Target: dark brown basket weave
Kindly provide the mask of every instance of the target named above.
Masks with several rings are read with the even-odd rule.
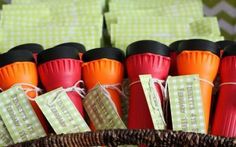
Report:
[[[162,131],[154,130],[107,130],[105,131],[90,132],[73,134],[59,135],[53,135],[35,140],[19,144],[14,145],[12,146],[19,147],[76,147],[97,146],[106,145],[110,147],[115,147],[119,145],[137,145],[144,144],[151,147],[169,147],[167,146],[176,147],[187,147],[198,146],[202,147],[207,146],[214,147],[231,147],[236,146],[236,138],[229,138],[219,137],[208,135],[193,133],[188,133],[179,131],[179,132],[170,131],[166,130]]]

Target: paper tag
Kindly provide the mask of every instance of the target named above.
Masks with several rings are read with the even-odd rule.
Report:
[[[159,95],[156,90],[156,87],[153,81],[153,79],[151,75],[141,75],[139,76],[141,84],[143,88],[145,96],[148,106],[151,116],[153,124],[155,129],[165,129],[166,125],[163,112],[162,109],[161,103]]]
[[[188,132],[206,133],[205,128],[203,106],[203,101],[202,103],[200,84],[198,75],[189,75],[185,76],[182,76],[170,77],[168,81],[169,96],[170,102],[172,121],[173,126],[173,130],[180,130]]]
[[[51,91],[36,98],[36,102],[47,119],[56,133],[59,134],[75,133],[82,132],[90,131],[90,129],[83,118],[80,113],[76,108],[63,88],[58,88],[58,89]]]
[[[15,86],[5,91],[0,94],[0,113],[3,120],[15,144],[16,143],[17,143],[35,139],[46,136],[46,134],[42,126],[33,109],[29,101],[27,96],[21,86]]]
[[[8,131],[7,130],[7,129],[2,119],[0,117],[0,146],[7,146],[13,144],[13,141]]]
[[[84,102],[84,107],[89,117],[94,124],[94,125],[97,130],[112,129],[126,129],[126,127],[120,117],[111,101],[110,95],[108,93],[105,88],[104,89],[101,85],[97,85],[88,93],[83,102]]]

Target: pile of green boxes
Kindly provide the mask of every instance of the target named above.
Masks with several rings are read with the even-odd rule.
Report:
[[[103,27],[103,10],[105,6],[105,0],[49,0],[13,0],[11,5],[3,5],[1,16],[0,35],[0,40],[1,52],[7,51],[10,48],[20,44],[27,43],[37,43],[42,44],[45,48],[49,48],[57,44],[65,42],[78,42],[83,43],[86,47],[88,49],[99,47],[101,46],[102,33]]]
[[[216,17],[204,17],[203,12],[202,0],[177,0],[135,0],[109,0],[109,12],[105,13],[106,24],[111,40],[112,46],[119,48],[124,49],[131,43],[138,40],[149,39],[158,41],[166,44],[167,45],[177,40],[186,39],[197,38],[206,39],[214,41],[222,40],[223,38],[220,34],[218,23]]]

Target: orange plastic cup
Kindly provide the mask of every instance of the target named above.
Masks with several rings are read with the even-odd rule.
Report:
[[[11,51],[0,55],[0,86],[3,90],[7,90],[8,89],[15,84],[20,83],[25,83],[37,86],[38,82],[37,68],[32,53],[28,51]],[[44,116],[35,101],[30,101],[31,104],[34,110],[40,121],[46,132],[48,132],[47,122]],[[28,94],[28,95],[33,98],[36,96],[35,93],[32,92]],[[24,86],[24,85],[21,87],[26,88],[31,88],[33,87]]]
[[[212,88],[213,88],[211,84],[208,83],[203,81],[204,80],[206,80],[212,83],[216,77],[220,61],[220,57],[219,56],[220,54],[219,49],[216,44],[210,41],[198,39],[191,39],[193,40],[188,40],[184,41],[180,44],[178,49],[179,53],[177,57],[177,69],[179,74],[182,75],[199,74],[200,78],[203,79],[203,80],[200,80],[201,92],[204,110],[205,120],[206,132],[208,129],[209,121],[211,105]]]
[[[83,60],[84,62],[82,66],[82,73],[83,79],[88,90],[92,89],[97,84],[105,85],[120,84],[122,83],[124,72],[124,67],[123,65],[124,55],[122,51],[118,49],[114,48],[96,48],[98,49],[93,49],[86,52],[83,56]],[[114,90],[107,88],[107,90],[110,94],[113,101],[117,109],[120,116],[122,115],[121,105],[120,98],[120,94],[115,90]]]

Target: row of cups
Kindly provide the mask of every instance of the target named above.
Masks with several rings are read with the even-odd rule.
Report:
[[[86,89],[90,91],[97,83],[108,85],[121,84],[123,79],[127,75],[129,79],[130,83],[136,83],[130,85],[129,107],[128,118],[128,129],[154,128],[146,100],[139,80],[139,75],[146,74],[151,74],[153,78],[161,80],[166,80],[170,72],[175,71],[174,75],[182,75],[199,74],[200,78],[205,80],[200,81],[202,98],[205,117],[206,130],[208,130],[211,106],[212,88],[212,84],[218,72],[218,68],[220,65],[220,72],[221,82],[224,83],[220,88],[219,96],[211,131],[214,135],[232,136],[236,136],[236,130],[234,126],[234,120],[236,120],[236,110],[233,108],[236,102],[234,99],[236,88],[234,81],[236,78],[236,44],[233,43],[225,48],[221,60],[220,55],[220,47],[215,43],[207,40],[197,39],[183,40],[173,44],[169,47],[159,42],[150,40],[143,40],[132,43],[127,48],[125,56],[122,50],[115,48],[98,48],[85,51],[85,47],[81,44],[77,43],[65,43],[43,51],[42,46],[37,44],[26,44],[15,47],[6,53],[0,55],[0,86],[4,91],[17,83],[27,83],[36,86],[38,85],[38,76],[40,80],[40,84],[46,91],[50,91],[59,87],[67,88],[72,86],[77,82],[83,79]],[[69,97],[83,117],[85,115],[80,95],[76,92],[68,92]],[[120,97],[120,93],[113,89],[107,89],[120,115],[122,115]],[[43,115],[35,102],[31,101],[33,107],[45,130],[48,132],[48,125]],[[162,103],[164,103],[160,85],[156,84],[156,89],[160,97]]]

